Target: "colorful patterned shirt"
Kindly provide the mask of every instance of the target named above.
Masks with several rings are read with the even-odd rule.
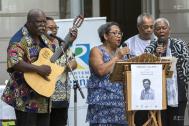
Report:
[[[52,105],[53,108],[68,107],[69,100],[70,98],[71,86],[68,82],[69,82],[69,79],[68,72],[64,71],[59,77],[57,82],[56,83],[55,91],[51,97]],[[74,55],[70,49],[68,49],[58,60],[57,59],[55,63],[61,66],[66,67],[67,62],[69,62],[74,59],[75,59]],[[55,39],[53,43],[55,48],[55,51],[59,46],[57,40]],[[66,80],[67,77],[67,81]]]
[[[15,109],[26,112],[45,113],[49,112],[49,98],[42,96],[37,93],[32,89],[29,86],[24,79],[23,74],[23,72],[19,72],[12,69],[14,65],[21,61],[24,61],[28,63],[32,63],[36,61],[38,57],[40,49],[44,47],[49,41],[44,35],[41,36],[41,40],[40,44],[37,44],[31,37],[26,27],[24,26],[11,38],[7,51],[7,65],[8,69],[7,69],[10,75],[10,78],[2,96],[2,100],[6,102],[8,104],[14,107]]]

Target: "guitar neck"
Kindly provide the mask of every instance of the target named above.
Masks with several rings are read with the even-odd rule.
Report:
[[[70,41],[71,36],[74,36],[74,33],[72,32],[77,31],[77,28],[79,28],[83,22],[84,19],[83,16],[80,15],[78,16],[74,19],[73,26],[71,29],[71,32],[68,32],[64,39],[64,44],[62,41],[61,45],[55,52],[50,59],[50,61],[54,63],[71,45],[73,43],[71,42]]]
[[[70,39],[70,35],[72,34],[68,33],[64,39],[64,42],[62,42],[60,47],[58,47],[50,59],[50,60],[53,64],[58,58],[60,58],[61,55],[65,52],[66,52],[66,50],[70,47],[71,43],[69,39]]]

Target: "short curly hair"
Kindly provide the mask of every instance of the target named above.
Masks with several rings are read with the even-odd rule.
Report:
[[[98,29],[98,34],[100,39],[103,44],[105,40],[104,35],[104,34],[108,34],[110,32],[111,28],[111,26],[115,25],[118,26],[120,30],[121,30],[121,29],[120,25],[116,22],[108,22],[105,24],[101,25]]]

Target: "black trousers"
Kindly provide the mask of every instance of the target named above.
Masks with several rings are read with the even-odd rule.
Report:
[[[23,112],[15,109],[16,119],[16,126],[49,126],[49,123],[50,117],[49,113],[37,113]]]
[[[51,109],[50,120],[50,126],[65,126],[67,124],[68,112],[68,108],[67,107],[65,108],[53,108]]]
[[[172,107],[168,106],[166,110],[161,111],[162,125],[163,126],[184,126],[184,117],[185,113],[186,105],[187,102],[179,102],[178,107]]]

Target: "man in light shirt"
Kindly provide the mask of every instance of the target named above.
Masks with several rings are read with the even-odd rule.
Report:
[[[155,95],[154,94],[154,90],[150,88],[151,82],[149,79],[144,79],[143,82],[144,89],[142,90],[140,99],[143,100],[154,100]]]
[[[151,40],[155,39],[156,38],[153,33],[153,28],[154,20],[152,16],[149,14],[146,13],[139,15],[137,19],[137,28],[139,33],[138,34],[131,37],[124,42],[125,43],[126,43],[130,50],[130,55],[131,57],[141,55],[143,52],[144,54],[144,49],[150,44]]]
[[[129,46],[130,52],[129,54],[130,56],[126,58],[131,58],[137,56],[138,56],[144,53],[144,49],[149,45],[152,40],[154,40],[155,36],[154,37],[153,30],[154,20],[152,16],[149,14],[145,13],[140,15],[139,15],[137,19],[137,24],[138,34],[135,35],[125,41],[124,44],[125,42],[128,48]],[[136,111],[135,116],[135,126],[142,126],[148,119],[148,111],[144,111],[143,110],[139,111]]]

